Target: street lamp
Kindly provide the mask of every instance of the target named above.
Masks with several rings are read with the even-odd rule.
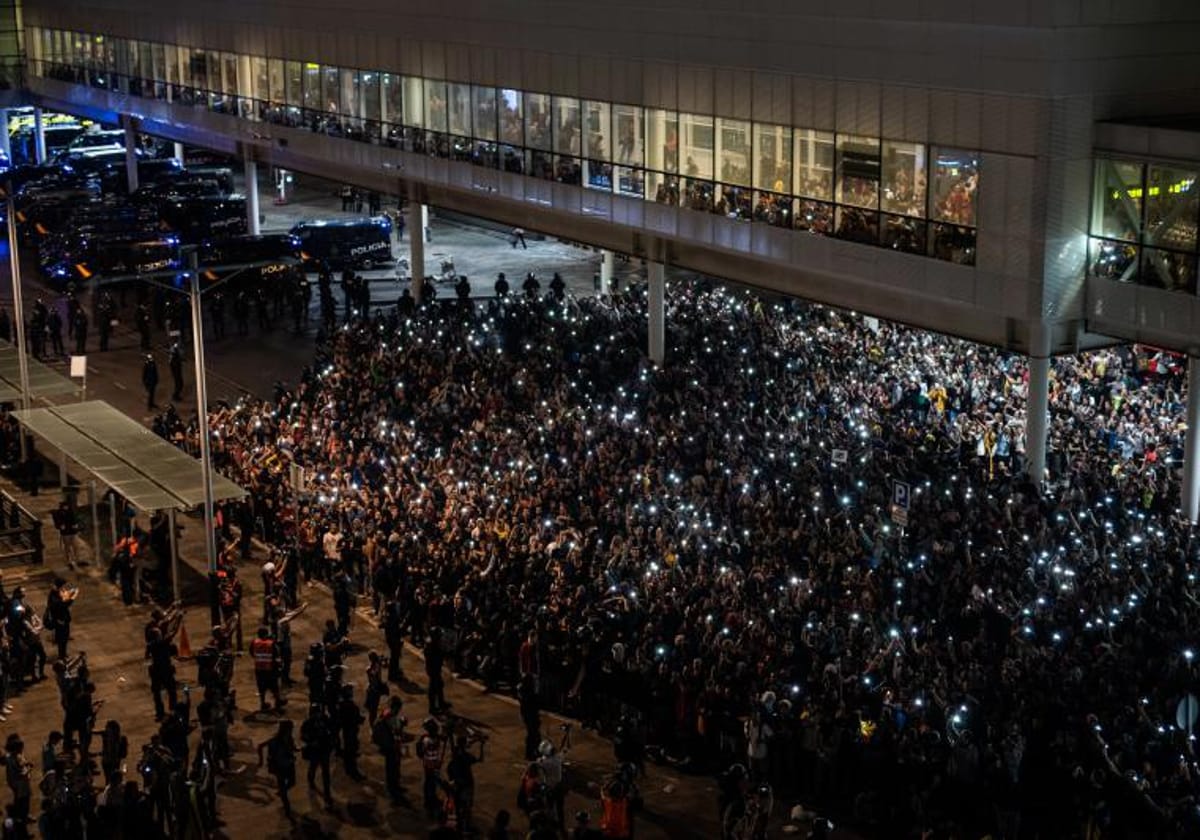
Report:
[[[26,341],[21,276],[12,185],[11,180],[6,187],[7,236],[10,253],[10,269],[12,278],[14,315],[22,410],[29,410],[30,404],[28,362],[26,354]],[[22,432],[20,436],[20,448],[22,460],[27,457],[26,435]]]

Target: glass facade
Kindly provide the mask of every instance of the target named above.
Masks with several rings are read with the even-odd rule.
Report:
[[[58,30],[30,28],[28,64],[34,74],[357,140],[719,215],[729,219],[827,235],[965,264],[974,264],[979,153],[890,138],[842,134],[808,128],[474,84],[456,80],[415,77],[368,68],[341,67]],[[1197,206],[1193,172],[1186,169],[1114,162],[1102,175],[1115,198],[1100,202],[1093,228],[1093,264],[1126,277],[1154,276],[1170,287],[1195,283]]]
[[[1092,276],[1194,294],[1197,290],[1198,237],[1197,232],[1200,207],[1199,166],[1177,163],[1099,158],[1095,162],[1090,230],[1088,272]]]

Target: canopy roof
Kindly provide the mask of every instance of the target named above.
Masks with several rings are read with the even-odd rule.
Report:
[[[20,423],[86,469],[99,480],[142,510],[194,507],[203,503],[204,498],[201,463],[104,401],[89,401],[80,403],[12,412]],[[247,491],[214,472],[212,476],[214,500],[245,497]]]
[[[80,387],[72,380],[30,356],[28,361],[29,389],[31,398],[77,393]],[[20,377],[17,347],[10,343],[0,341],[0,402],[16,402],[20,400]]]

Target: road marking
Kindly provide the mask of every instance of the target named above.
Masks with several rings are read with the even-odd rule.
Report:
[[[121,390],[128,390],[127,386],[123,385],[122,383],[117,381],[113,381],[114,386]]]

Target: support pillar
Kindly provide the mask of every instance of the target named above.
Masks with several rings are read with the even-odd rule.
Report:
[[[425,272],[425,258],[424,254],[425,236],[425,225],[427,221],[428,211],[426,206],[417,202],[410,200],[407,206],[407,217],[406,225],[410,234],[409,238],[410,256],[409,263],[412,280],[411,289],[412,296],[418,304],[422,301]]]
[[[1196,524],[1200,514],[1200,445],[1200,358],[1189,356],[1188,363],[1188,380],[1186,414],[1186,429],[1184,443],[1183,484],[1181,491],[1183,511],[1191,523]]]
[[[89,489],[88,498],[91,516],[92,534],[93,563],[96,567],[100,567],[101,561],[100,524],[98,518],[98,513],[96,483],[94,479],[89,481]]]
[[[247,230],[250,235],[256,236],[260,234],[259,192],[258,188],[257,163],[247,154],[244,165],[247,223]]]
[[[1026,443],[1027,473],[1030,479],[1039,488],[1045,479],[1048,420],[1049,373],[1049,331],[1044,324],[1036,324],[1031,327],[1030,339],[1029,372],[1026,417]]]
[[[648,282],[648,293],[647,297],[648,317],[648,356],[657,365],[663,365],[665,358],[665,266],[658,262],[647,262]]]
[[[35,162],[40,165],[44,163],[46,159],[46,150],[44,126],[43,113],[41,107],[34,107],[34,118]]]
[[[173,145],[173,156],[180,166],[184,166],[185,162],[184,147],[183,143],[175,142]]]
[[[177,604],[180,600],[179,555],[177,541],[176,510],[172,507],[168,512],[169,541],[171,560],[171,569],[173,600]]]
[[[598,291],[599,295],[606,295],[610,294],[615,260],[615,256],[613,251],[606,249],[602,251],[602,259],[600,269],[600,285]]]
[[[128,193],[133,194],[139,187],[138,177],[137,134],[135,120],[129,116],[123,118],[124,135],[125,159]]]

